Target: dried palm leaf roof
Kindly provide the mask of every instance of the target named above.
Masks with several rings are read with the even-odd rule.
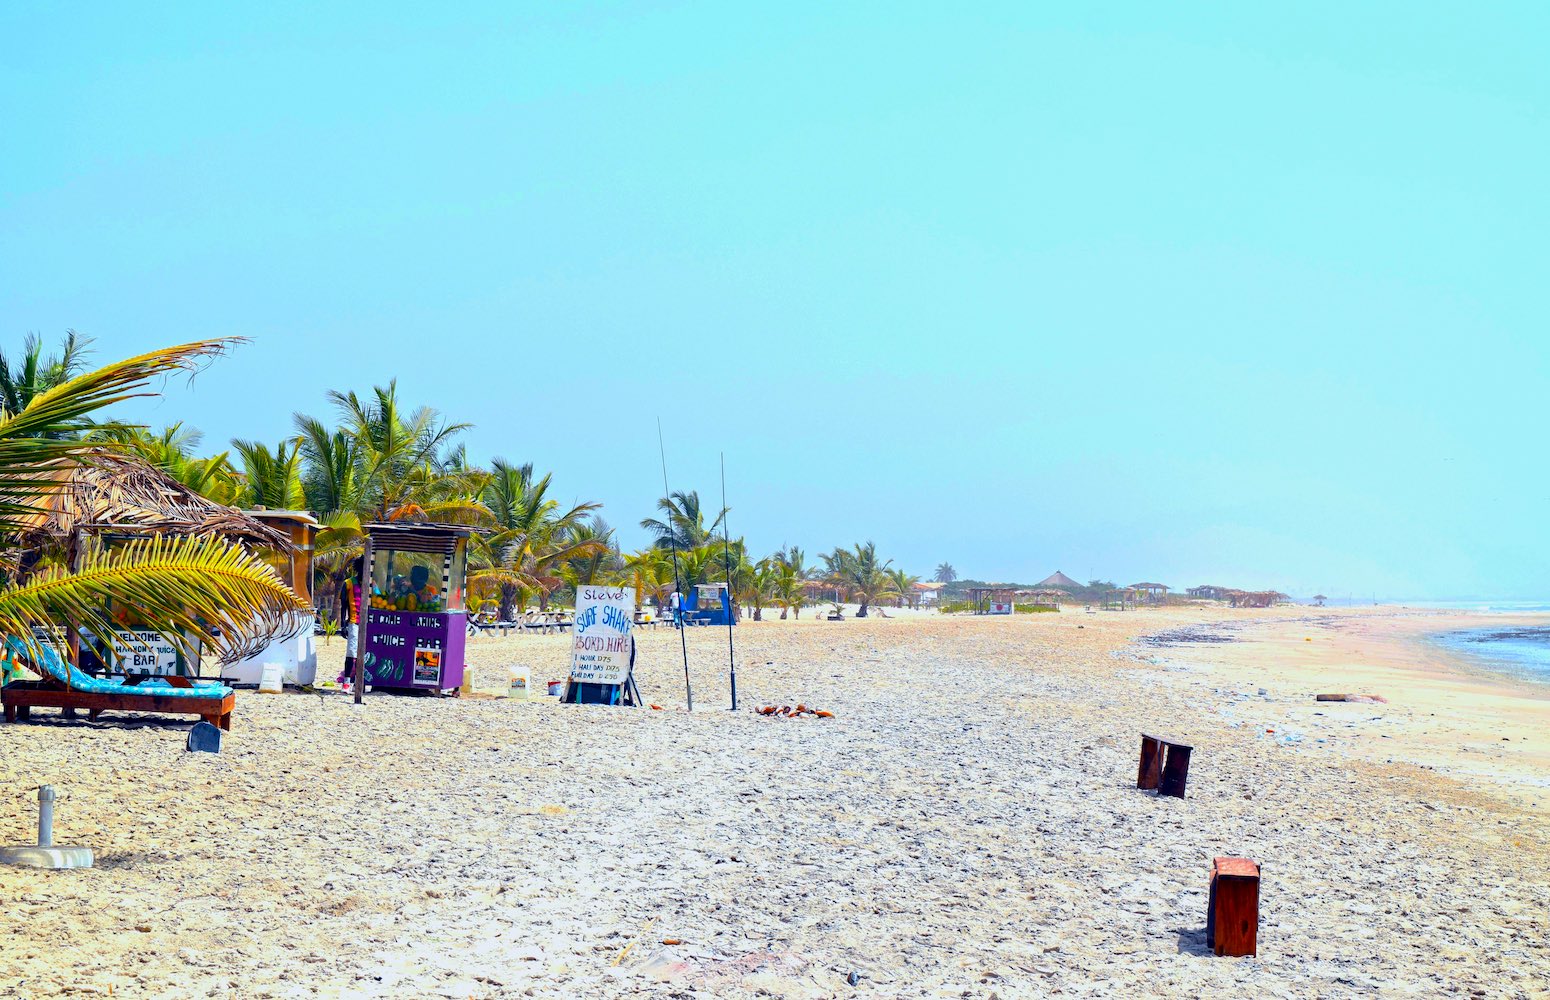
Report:
[[[292,547],[285,534],[240,510],[211,501],[140,458],[99,449],[83,449],[79,454],[50,462],[37,476],[47,487],[32,503],[37,510],[15,518],[24,528],[18,540],[24,546],[48,540],[66,540],[78,526],[90,533],[111,533],[113,527],[143,533],[191,536],[218,536],[254,547],[290,552]]]

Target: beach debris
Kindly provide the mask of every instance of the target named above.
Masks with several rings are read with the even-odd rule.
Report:
[[[611,964],[611,966],[617,967],[623,960],[638,941],[640,936],[648,932],[654,925],[657,921],[657,917],[652,917],[642,927],[640,933],[633,938],[624,946]]]
[[[853,987],[857,986],[861,978],[859,973],[855,970],[851,970],[846,977],[846,981],[848,985]]]
[[[833,718],[835,713],[811,708],[804,703],[800,703],[794,708],[788,705],[783,706],[767,705],[761,706],[755,710],[758,715],[769,717],[792,718],[809,715],[819,718]]]
[[[200,752],[219,753],[222,736],[222,731],[216,726],[208,722],[200,721],[191,728],[187,738],[186,749],[192,752]]]
[[[683,944],[683,940],[678,938],[665,938],[661,940],[661,944],[665,946],[677,946]]]
[[[1184,798],[1190,758],[1193,747],[1179,741],[1142,733],[1137,784],[1138,789],[1156,789],[1159,795]]]
[[[1256,956],[1259,900],[1260,865],[1251,859],[1238,857],[1215,857],[1210,876],[1206,937],[1216,956]]]
[[[1384,696],[1373,694],[1326,693],[1315,694],[1315,701],[1320,702],[1382,703],[1388,702]]]

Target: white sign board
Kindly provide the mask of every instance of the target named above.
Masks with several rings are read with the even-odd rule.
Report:
[[[162,675],[176,673],[177,649],[159,631],[138,630],[115,630],[110,637],[115,670]]]
[[[633,624],[634,588],[625,587],[583,586],[577,589],[577,602],[573,633],[571,678],[572,683],[596,683],[610,685],[623,685],[628,677],[632,642],[630,631]]]

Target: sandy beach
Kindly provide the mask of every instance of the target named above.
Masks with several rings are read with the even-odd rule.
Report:
[[[183,751],[185,723],[116,719],[0,726],[0,843],[31,841],[36,784],[60,788],[58,840],[96,849],[96,869],[58,873],[0,869],[0,991],[12,996],[228,997],[535,997],[1550,996],[1550,839],[1545,831],[1550,699],[1544,690],[1470,672],[1421,637],[1479,619],[1394,609],[1245,611],[1193,607],[1120,613],[745,623],[736,631],[743,712],[727,712],[725,631],[689,632],[696,711],[686,713],[677,635],[667,628],[641,635],[638,677],[656,712],[500,699],[372,696],[359,708],[342,694],[239,695],[235,725],[218,757]],[[1214,958],[1204,945],[1205,895],[1212,856],[1251,856],[1264,864],[1258,958]],[[507,664],[522,663],[538,681],[564,676],[568,640],[561,635],[473,641],[478,686],[502,687]],[[1163,799],[1134,789],[1138,734],[1159,730],[1194,743],[1187,799]],[[748,710],[766,702],[825,708],[834,719],[767,720]],[[1314,703],[1319,691],[1377,693],[1384,703]],[[1203,630],[1235,641],[1139,642],[1146,635],[1198,636]],[[344,652],[337,642],[323,651],[328,671]]]

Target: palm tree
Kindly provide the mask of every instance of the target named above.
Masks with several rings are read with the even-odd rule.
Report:
[[[470,470],[453,468],[448,461],[452,439],[472,425],[444,423],[434,409],[422,406],[405,415],[396,396],[396,379],[385,386],[375,386],[371,396],[363,400],[354,393],[329,392],[329,397],[341,414],[354,446],[357,484],[356,508],[373,520],[385,521],[413,517],[437,516],[437,509],[447,504],[460,509],[466,506],[454,500],[476,482]],[[460,481],[448,483],[448,475]]]
[[[703,583],[712,583],[725,578],[724,554],[720,546],[709,544],[678,553],[676,573],[678,589],[686,601],[696,586]]]
[[[549,597],[565,582],[561,573],[566,564],[607,550],[607,540],[583,533],[589,514],[601,506],[595,503],[581,503],[566,509],[547,495],[551,484],[551,474],[534,481],[532,464],[514,466],[497,457],[478,497],[479,505],[491,515],[496,530],[476,545],[477,568],[470,570],[470,581],[479,581],[481,586],[498,588],[502,599],[501,617],[508,619],[518,598],[524,590],[536,594],[541,609],[547,609]]]
[[[567,584],[572,588],[600,583],[616,577],[624,565],[612,529],[603,518],[595,514],[583,520],[572,530],[570,537],[573,542],[596,540],[601,542],[602,546],[567,561],[563,574]]]
[[[896,607],[903,607],[906,599],[913,608],[918,598],[913,585],[921,580],[919,576],[907,574],[902,568],[894,568],[886,571],[890,581],[890,585],[897,599]]]
[[[731,585],[735,601],[734,607],[745,605],[752,607],[752,621],[762,621],[763,605],[774,596],[779,569],[774,560],[770,558],[762,559],[754,563],[749,562],[743,552],[740,538],[733,570],[733,581]]]
[[[330,429],[319,420],[299,413],[293,415],[302,461],[304,491],[308,509],[319,512],[354,511],[361,507],[361,493],[357,476],[358,456],[354,438],[343,429]]]
[[[460,450],[452,449],[453,439],[470,425],[444,423],[434,409],[420,407],[406,415],[398,400],[395,381],[375,387],[367,398],[335,391],[327,395],[342,417],[344,427],[331,431],[318,419],[295,413],[300,483],[308,508],[320,512],[321,529],[316,540],[315,565],[324,578],[317,597],[327,607],[354,559],[363,552],[366,523],[407,519],[485,523],[490,514],[476,498],[489,474],[467,467]]]
[[[789,611],[795,619],[800,619],[800,610],[806,602],[806,585],[809,575],[803,550],[793,545],[778,551],[771,557],[775,564],[774,601],[781,609],[780,620],[786,620]]]
[[[933,578],[934,581],[946,584],[952,583],[958,579],[958,575],[951,563],[943,562],[936,569]]]
[[[202,643],[226,654],[243,648],[244,624],[301,609],[303,604],[266,563],[240,546],[215,537],[147,538],[110,549],[82,552],[74,569],[55,564],[0,588],[0,632],[34,643],[32,627],[67,623],[70,628],[106,635],[115,627],[107,614],[109,600],[133,606],[143,624],[189,650]],[[0,405],[0,544],[12,545],[40,510],[39,502],[66,479],[43,474],[56,462],[78,460],[78,437],[92,426],[91,414],[125,399],[152,394],[144,389],[153,378],[178,372],[193,372],[240,341],[225,339],[198,342],[144,354],[94,370],[81,371],[36,391],[20,390]],[[12,389],[27,382],[12,375]]]
[[[893,582],[886,571],[891,567],[891,559],[879,563],[874,542],[854,545],[852,550],[837,548],[831,553],[824,556],[828,578],[860,605],[856,617],[867,617],[869,606],[879,599],[893,595]]]
[[[159,469],[177,482],[218,503],[233,506],[243,503],[245,488],[240,475],[231,465],[228,453],[224,452],[209,457],[198,457],[194,453],[204,437],[197,429],[187,428],[180,422],[165,426],[158,432],[152,432],[143,427],[106,421],[86,434],[84,439],[134,454]]]
[[[244,502],[251,506],[262,506],[276,510],[296,510],[305,508],[306,500],[300,473],[301,457],[298,439],[278,443],[272,453],[261,443],[243,440],[233,440],[233,445],[243,460]]]
[[[705,515],[697,491],[671,493],[657,502],[657,508],[664,513],[666,520],[648,518],[641,521],[639,526],[655,534],[655,546],[664,549],[677,548],[681,553],[698,548],[711,540],[727,514],[727,509],[722,509],[707,529],[704,522]]]
[[[659,614],[668,601],[674,585],[674,572],[671,553],[653,547],[640,550],[624,558],[623,566],[618,575],[619,582],[635,590],[635,610],[639,611],[641,606],[648,597],[656,607]]]
[[[25,409],[36,397],[73,379],[85,371],[85,357],[90,351],[90,339],[68,330],[58,353],[44,358],[42,342],[36,334],[25,337],[21,357],[13,362],[0,353],[0,409],[7,413],[18,413]],[[63,437],[75,437],[79,432],[73,429],[56,432]]]

